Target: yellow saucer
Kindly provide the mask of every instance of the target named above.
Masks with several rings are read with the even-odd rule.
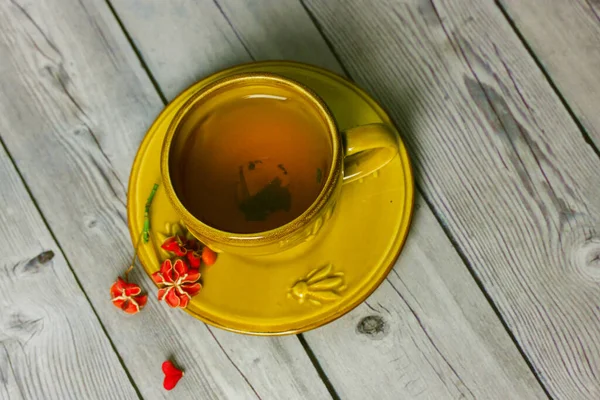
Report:
[[[407,235],[412,214],[414,190],[412,173],[404,143],[399,139],[399,155],[384,168],[360,181],[344,185],[333,216],[318,234],[299,246],[276,255],[248,258],[227,254],[219,254],[216,264],[202,271],[203,290],[191,300],[185,311],[214,326],[235,332],[260,335],[279,335],[303,332],[323,325],[345,314],[366,299],[380,284],[393,266]],[[392,123],[380,106],[364,92],[345,79],[326,70],[299,63],[278,61],[246,64],[220,72],[192,85],[171,102],[158,117],[149,130],[140,147],[131,172],[128,196],[128,219],[132,242],[136,244],[144,225],[144,206],[154,184],[161,181],[159,168],[161,144],[169,123],[178,108],[196,91],[214,81],[230,74],[261,71],[278,74],[295,80],[311,88],[327,103],[341,130],[374,122]],[[150,215],[151,222],[150,243],[140,245],[138,254],[146,273],[151,274],[159,269],[160,262],[169,256],[160,249],[161,242],[178,228],[179,220],[164,191],[159,187],[152,204]]]

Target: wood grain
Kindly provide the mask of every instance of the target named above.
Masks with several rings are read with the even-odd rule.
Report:
[[[0,291],[2,295],[0,304],[0,399],[38,399],[113,398],[134,399],[138,398],[135,390],[92,309],[56,243],[51,237],[4,149],[0,145]]]
[[[304,335],[338,395],[343,399],[452,398],[545,398],[544,393],[426,204],[418,196],[412,230],[404,250],[388,280],[361,306],[338,321]],[[341,73],[343,69],[338,63],[300,3],[293,1],[220,1],[214,6],[225,14],[219,18],[211,2],[179,1],[178,6],[199,26],[210,26],[221,35],[212,39],[208,49],[230,46],[238,51],[228,56],[228,60],[269,59],[290,59],[319,65]],[[170,97],[192,82],[176,83],[179,77],[199,77],[229,65],[229,61],[215,60],[195,54],[195,63],[185,63],[186,55],[197,51],[196,29],[171,16],[171,6],[157,0],[144,2],[145,12],[141,13],[128,1],[118,0],[113,2],[115,9],[158,83]],[[162,43],[178,43],[177,48],[160,49],[147,33],[160,28]],[[230,44],[231,37],[236,37],[243,48]]]
[[[400,2],[390,1],[380,7],[365,7],[364,1],[305,1],[354,79],[367,88],[391,111],[397,123],[404,131],[416,161],[419,184],[441,221],[493,300],[547,389],[553,397],[568,399],[598,398],[600,394],[600,277],[598,259],[600,252],[600,194],[599,159],[494,2],[468,1]]]
[[[289,12],[274,2],[267,3],[257,2],[255,7],[253,2],[228,2],[208,0],[193,1],[183,0],[168,3],[158,0],[113,0],[111,3],[155,79],[167,98],[172,98],[185,88],[206,75],[224,68],[258,59],[292,59],[299,61],[315,63],[314,50],[323,48],[324,44],[317,30],[311,23],[301,26],[295,25],[290,27],[288,32],[282,32],[276,28],[278,24],[265,24],[261,13],[267,5],[270,18],[282,18]],[[320,52],[318,65],[329,68],[337,72],[341,71],[334,57],[328,52]],[[241,21],[254,27],[251,37],[240,37],[236,25]],[[160,35],[155,34],[160,27]],[[230,10],[237,10],[233,15]]]
[[[114,17],[105,2],[83,1],[75,3],[52,0],[21,3],[15,0],[0,2],[0,114],[0,133],[47,220],[139,390],[143,398],[163,398],[172,395],[162,389],[161,362],[170,357],[187,372],[173,393],[179,398],[328,398],[328,392],[298,340],[293,337],[268,340],[211,330],[185,313],[169,309],[154,299],[139,316],[130,317],[118,312],[109,301],[108,290],[111,284],[128,266],[133,252],[126,224],[125,187],[133,158],[146,129],[163,106],[162,102]],[[149,290],[151,299],[156,297],[155,285],[138,268],[130,278]]]
[[[598,111],[598,99],[600,99],[600,2],[590,0],[575,0],[571,1],[549,0],[540,1],[526,0],[501,0],[500,3],[538,59],[589,135],[596,147],[600,149],[600,115]]]

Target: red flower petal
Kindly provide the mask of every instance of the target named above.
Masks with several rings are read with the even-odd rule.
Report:
[[[165,376],[163,383],[163,386],[165,390],[171,390],[176,386],[178,382],[182,377],[184,375],[180,375],[176,376]]]
[[[174,279],[173,274],[174,276],[173,271],[174,272],[172,263],[170,259],[166,259],[161,266],[161,272],[164,282],[169,283],[174,283],[178,277]]]
[[[141,294],[141,289],[138,285],[134,284],[127,284],[127,285],[124,291],[124,295],[128,297],[133,297]]]
[[[177,236],[172,236],[174,237],[167,238],[161,246],[164,250],[171,252],[180,257],[185,255],[187,251],[185,247],[184,242],[182,238]]]
[[[211,266],[215,263],[217,258],[217,254],[212,250],[209,248],[205,246],[202,251],[202,260],[207,266]]]
[[[176,239],[178,239],[174,236],[166,239],[161,246],[161,248],[166,249],[164,250],[171,251],[177,244]]]
[[[170,259],[167,259],[163,261],[160,267],[160,272],[163,276],[167,275],[172,267],[172,263]]]
[[[199,271],[192,270],[188,270],[190,271],[186,274],[182,280],[182,283],[192,283],[197,282],[201,275]]]
[[[123,309],[123,307],[126,301],[127,301],[125,298],[120,297],[112,299],[113,304],[117,307],[121,309]]]
[[[200,283],[196,283],[194,284],[186,284],[180,285],[180,288],[185,292],[191,297],[195,296],[196,295],[201,291],[202,287]]]
[[[165,376],[164,383],[163,381],[163,386],[166,390],[170,390],[174,388],[180,379],[184,376],[184,372],[175,367],[175,366],[171,361],[167,360],[162,365],[162,369]]]
[[[169,287],[167,288],[162,288],[158,290],[158,300],[161,301],[162,301],[168,292],[173,289],[173,287]]]
[[[197,269],[200,267],[201,263],[201,257],[197,252],[193,251],[188,251],[186,255],[188,261],[191,268],[193,268]]]
[[[188,268],[184,261],[182,259],[178,259],[175,263],[173,268],[175,272],[173,279],[175,283],[180,277],[184,275],[188,272]]]
[[[170,307],[175,308],[179,306],[180,304],[180,300],[178,296],[175,291],[176,290],[169,290],[166,294],[164,298],[164,300]]]
[[[152,277],[153,281],[158,284],[164,284],[165,282],[164,278],[160,271],[156,271],[158,272],[153,273],[151,277]]]
[[[123,308],[122,308],[126,313],[131,314],[135,314],[140,311],[140,308],[136,301],[132,300],[134,299],[129,299],[125,304]]]
[[[180,302],[179,307],[183,309],[186,308],[189,303],[190,299],[190,297],[186,294],[179,296]]]
[[[121,295],[124,288],[125,281],[120,277],[118,277],[116,281],[113,284],[110,289],[111,295],[112,298],[117,297]]]
[[[146,295],[141,295],[143,296],[138,296],[134,299],[136,300],[138,304],[140,309],[142,309],[147,303],[148,296]]]
[[[177,368],[170,360],[168,360],[162,363],[162,370],[165,375],[173,375],[182,374],[182,371]]]

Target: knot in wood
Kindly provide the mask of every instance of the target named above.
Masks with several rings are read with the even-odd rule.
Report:
[[[583,245],[577,250],[577,255],[575,261],[579,274],[583,275],[587,279],[597,282],[600,281],[600,238],[593,238],[585,241]]]
[[[384,320],[381,316],[375,315],[371,315],[361,319],[357,326],[357,332],[366,336],[372,339],[380,339],[387,335],[388,327]]]

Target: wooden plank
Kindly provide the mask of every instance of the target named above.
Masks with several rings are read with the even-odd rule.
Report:
[[[600,276],[598,272],[600,199],[600,161],[501,12],[492,1],[415,1],[390,3],[385,7],[366,7],[362,0],[324,2],[306,1],[307,7],[319,23],[353,77],[378,97],[391,112],[404,131],[417,164],[417,178],[426,197],[488,292],[548,391],[555,398],[600,398]]]
[[[588,133],[596,147],[600,149],[600,115],[598,111],[598,99],[600,99],[600,2],[588,0],[573,0],[568,2],[557,0],[536,1],[532,0],[500,0],[500,3],[535,54],[537,58]]]
[[[427,206],[418,195],[412,230],[404,250],[390,278],[361,306],[338,321],[304,335],[338,394],[343,398],[391,398],[443,398],[463,396],[467,398],[544,398],[544,393]],[[212,39],[211,48],[228,47],[232,36],[237,36],[245,49],[230,55],[227,62],[199,56],[191,63],[185,62],[186,55],[198,49],[194,34],[196,26],[181,23],[167,4],[158,0],[145,1],[146,11],[140,14],[136,5],[124,0],[113,1],[115,9],[161,87],[165,81],[167,96],[192,82],[176,83],[178,77],[202,76],[228,65],[231,60],[264,59],[289,59],[317,64],[338,72],[343,71],[303,8],[296,1],[217,1],[225,16],[220,18],[209,2],[181,1],[177,5],[199,26],[209,26],[224,36]],[[177,48],[161,49],[147,34],[160,28],[162,44],[178,43]]]
[[[376,292],[361,306],[344,318],[320,330],[307,333],[305,337],[342,398],[365,399],[429,398],[433,399],[450,398],[523,399],[546,398],[543,391],[515,347],[425,202],[419,196],[412,230],[402,254],[388,278]]]
[[[164,106],[105,2],[85,1],[76,4],[49,0],[24,4],[13,1],[0,3],[0,52],[2,59],[0,78],[0,132],[38,203],[138,388],[144,398],[162,398],[170,394],[162,389],[161,362],[171,357],[187,371],[175,391],[179,398],[326,398],[328,393],[302,346],[295,337],[269,339],[242,336],[211,329],[183,312],[171,310],[161,303],[151,300],[143,312],[133,318],[118,312],[109,301],[108,290],[114,279],[126,269],[133,253],[126,224],[125,187],[133,158],[146,129]],[[138,268],[130,278],[149,290],[151,297],[156,298],[154,284]]]
[[[51,236],[4,149],[0,145],[0,291],[2,295],[0,321],[0,398],[6,399],[77,398],[138,398],[135,390],[83,292],[77,283],[60,249]]]
[[[313,49],[323,47],[322,39],[312,24],[304,26],[293,25],[283,34],[276,32],[268,25],[261,25],[260,12],[264,7],[249,8],[247,2],[234,2],[230,4],[222,1],[203,0],[197,1],[182,0],[167,3],[157,0],[116,0],[111,2],[116,12],[141,53],[143,59],[165,95],[169,98],[176,96],[179,92],[204,76],[224,68],[258,59],[292,59],[305,62],[314,62]],[[248,24],[254,25],[253,37],[242,39],[223,14],[230,7],[244,14],[238,16]],[[330,68],[336,72],[340,70],[334,57],[328,52],[321,52],[319,65]],[[285,9],[270,3],[269,12],[277,13],[273,17],[281,17],[286,14]],[[259,46],[266,41],[270,46]],[[161,34],[156,35],[159,26]]]

